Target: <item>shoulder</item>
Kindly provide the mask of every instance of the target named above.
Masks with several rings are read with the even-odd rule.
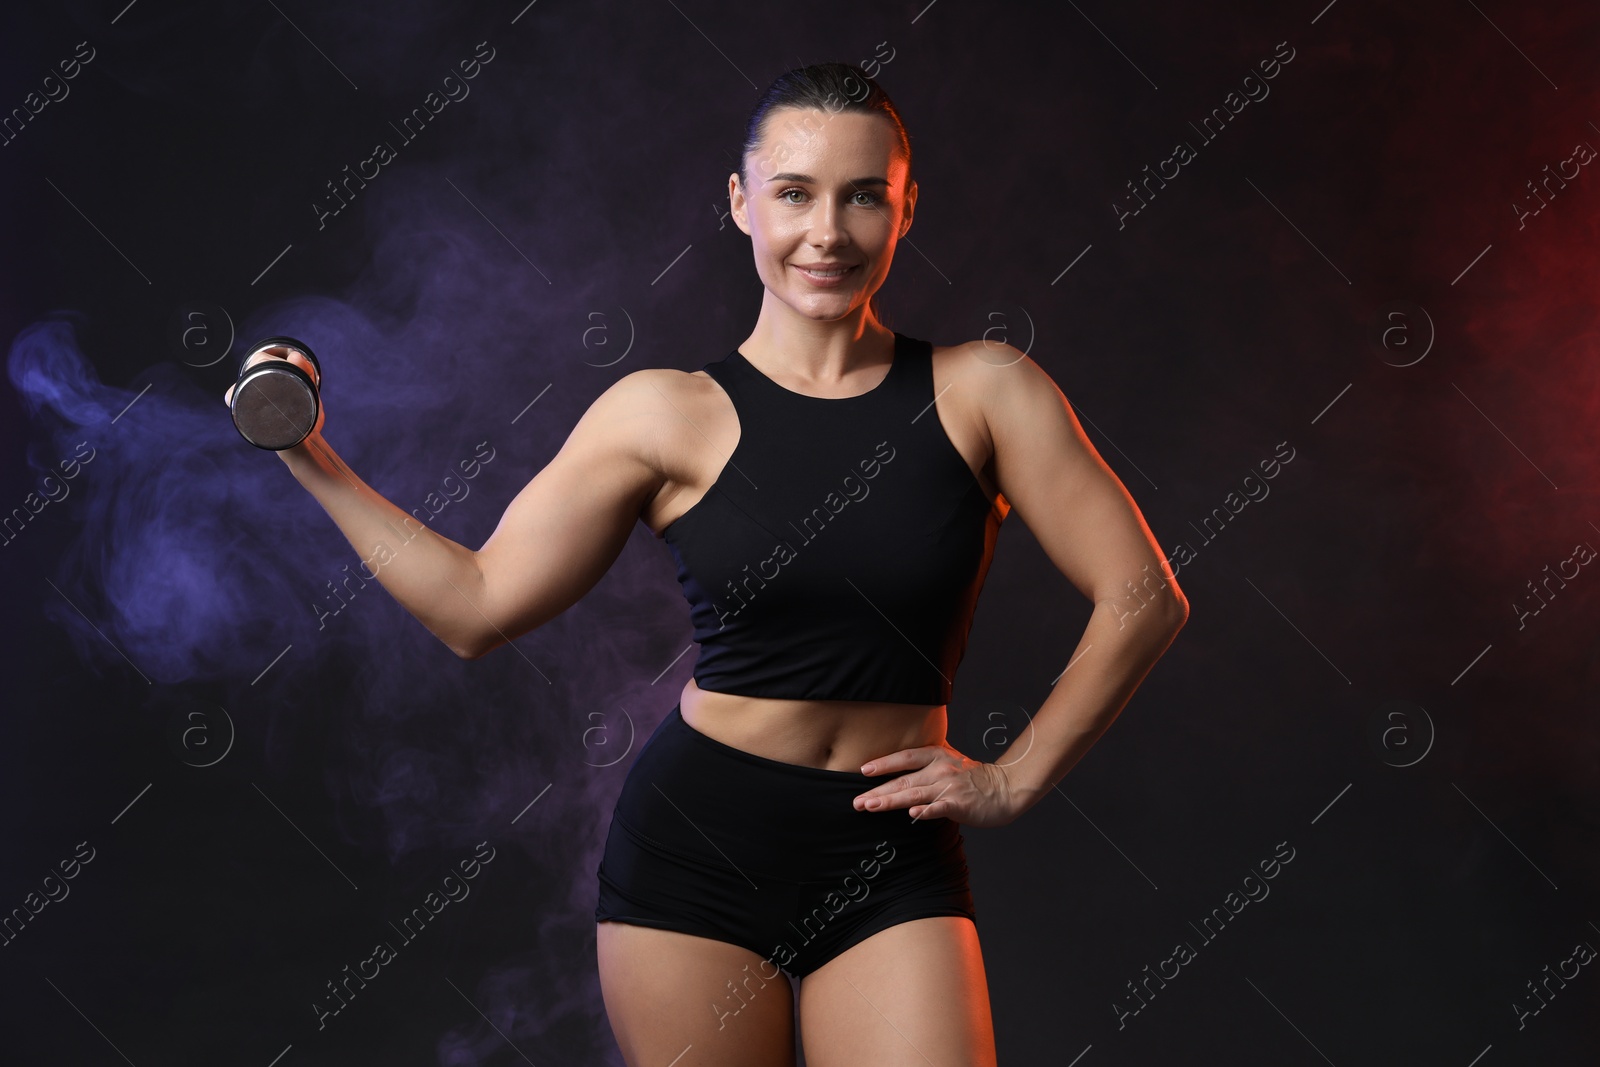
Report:
[[[609,448],[629,452],[659,470],[663,454],[674,450],[676,441],[700,420],[718,387],[706,373],[665,368],[643,368],[623,375],[593,400],[572,433],[604,439]]]
[[[1028,354],[1006,342],[984,338],[947,346],[933,346],[932,357],[936,372],[944,379],[959,385],[989,388],[1055,391],[1055,382]]]
[[[594,415],[610,420],[646,423],[672,415],[681,420],[685,405],[696,406],[717,389],[709,375],[702,371],[685,371],[668,368],[643,368],[624,375],[604,390],[591,404],[585,418]]]
[[[932,355],[936,392],[958,395],[963,406],[969,406],[991,426],[1006,413],[1015,414],[1041,405],[1058,407],[1064,403],[1064,398],[1054,379],[1025,352],[1005,342],[986,337],[948,346],[934,346]]]

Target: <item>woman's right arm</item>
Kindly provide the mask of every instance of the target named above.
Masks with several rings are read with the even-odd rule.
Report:
[[[360,479],[321,437],[320,426],[301,444],[279,453],[299,482],[317,499],[386,591],[461,658],[474,659],[557,616],[593,587],[619,555],[646,503],[665,484],[653,452],[662,424],[663,397],[651,378],[671,371],[641,369],[617,381],[592,403],[556,454],[511,501],[492,534],[477,552],[427,528]]]

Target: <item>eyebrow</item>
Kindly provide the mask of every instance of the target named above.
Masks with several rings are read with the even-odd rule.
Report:
[[[816,184],[816,179],[809,175],[789,172],[784,172],[773,175],[765,180],[769,182],[798,182],[810,184]],[[853,186],[874,185],[887,187],[891,184],[887,178],[873,176],[850,179],[849,184]]]

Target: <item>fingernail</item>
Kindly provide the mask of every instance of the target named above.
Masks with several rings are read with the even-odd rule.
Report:
[[[872,772],[873,768],[873,764],[869,763],[862,767],[862,773],[867,774]]]

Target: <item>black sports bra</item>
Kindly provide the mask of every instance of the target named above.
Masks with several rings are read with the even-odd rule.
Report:
[[[877,701],[933,705],[947,704],[1004,512],[987,495],[944,430],[933,403],[932,344],[896,333],[891,367],[879,385],[856,397],[816,398],[787,389],[757,370],[737,349],[703,368],[729,395],[738,417],[741,438],[710,489],[660,534],[672,550],[700,649],[692,675],[701,689],[732,694],[791,699]]]

